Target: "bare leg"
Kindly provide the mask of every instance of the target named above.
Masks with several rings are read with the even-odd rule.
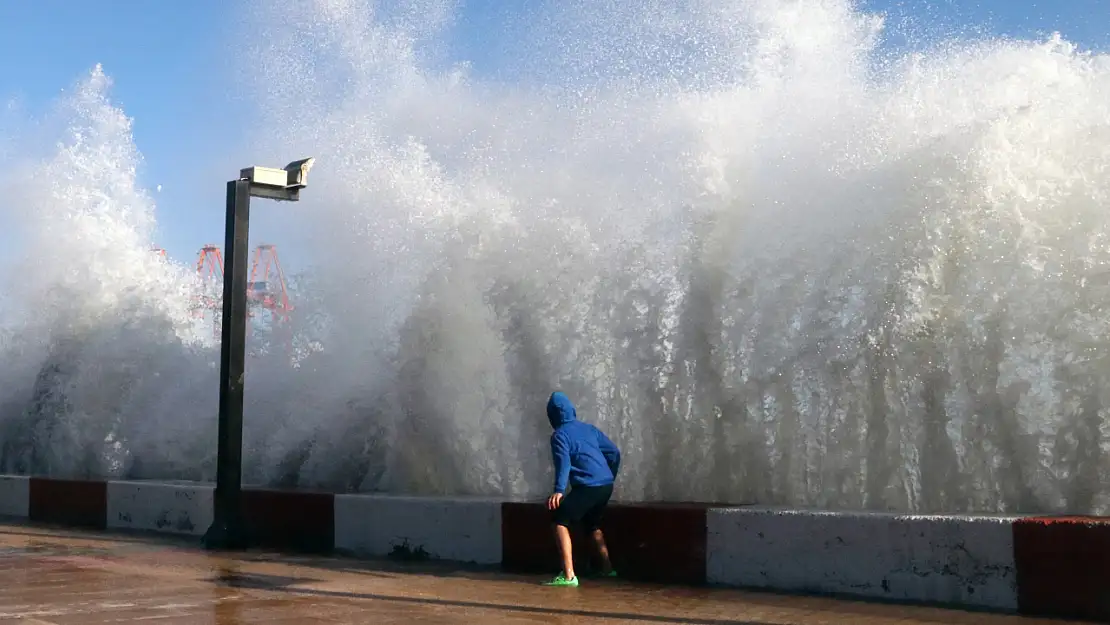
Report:
[[[563,563],[564,576],[568,580],[575,579],[575,574],[573,560],[572,543],[569,529],[565,526],[556,524],[554,528],[556,538],[560,551]]]
[[[593,541],[601,561],[602,573],[606,575],[610,574],[613,570],[603,532],[599,529],[595,529],[592,533]]]

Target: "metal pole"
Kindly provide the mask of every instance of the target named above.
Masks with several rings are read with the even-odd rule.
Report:
[[[246,547],[246,533],[241,514],[242,453],[247,297],[250,192],[251,184],[248,180],[228,181],[224,251],[226,264],[224,268],[218,432],[217,481],[214,496],[214,521],[204,537],[205,545],[213,549],[237,549]]]

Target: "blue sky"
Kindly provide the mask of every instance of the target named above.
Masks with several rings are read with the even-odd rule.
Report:
[[[223,180],[195,186],[174,183],[196,162],[209,154],[224,154],[242,145],[244,135],[237,124],[249,114],[251,104],[234,87],[235,65],[225,56],[235,47],[240,17],[249,0],[192,0],[188,2],[124,0],[0,0],[4,18],[0,23],[0,58],[7,59],[0,77],[0,98],[18,97],[30,111],[40,111],[99,62],[114,81],[113,98],[134,120],[135,139],[146,160],[140,174],[145,186],[165,185],[157,196],[160,242],[174,258],[193,261],[200,246],[207,242],[222,243]],[[1087,49],[1110,50],[1110,0],[1060,0],[1056,2],[1020,0],[947,1],[869,0],[865,7],[890,13],[894,21],[906,16],[923,25],[935,24],[945,31],[967,29],[1012,36],[1040,38],[1056,30]],[[455,34],[457,54],[472,59],[477,73],[497,67],[499,50],[481,50],[481,32],[497,24],[494,16],[506,2],[516,2],[514,12],[525,15],[532,0],[470,0]],[[252,220],[256,241],[266,237],[266,223]]]

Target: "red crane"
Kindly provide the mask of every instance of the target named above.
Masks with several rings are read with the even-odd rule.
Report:
[[[248,301],[248,317],[255,317],[255,309],[269,310],[272,328],[281,330],[287,341],[287,347],[291,353],[292,346],[291,327],[289,327],[290,313],[293,309],[289,299],[286,279],[280,264],[276,246],[269,244],[261,244],[254,249],[247,293]],[[197,274],[205,281],[206,293],[200,296],[194,307],[194,316],[203,317],[205,309],[213,311],[215,336],[220,337],[220,312],[222,308],[222,288],[224,268],[223,256],[220,247],[211,244],[203,247],[200,251],[197,264]]]
[[[287,282],[279,260],[276,246],[269,244],[263,244],[254,249],[248,285],[249,310],[256,308],[269,312],[270,328],[275,340],[284,343],[286,354],[292,357],[293,351],[293,331],[290,314],[293,308],[289,301]]]
[[[270,312],[275,322],[286,323],[290,320],[289,314],[293,309],[289,301],[286,280],[278,258],[276,246],[269,244],[263,244],[254,249],[250,276],[248,284],[248,298],[250,302]]]
[[[194,318],[202,318],[207,310],[212,311],[214,338],[219,339],[220,335],[220,317],[219,312],[222,306],[221,298],[223,280],[224,264],[221,250],[217,245],[209,244],[201,248],[196,267],[197,275],[202,279],[202,292],[194,302],[193,309]]]
[[[198,258],[196,268],[198,275],[214,280],[222,284],[224,267],[223,259],[221,250],[218,245],[208,244],[201,248]]]

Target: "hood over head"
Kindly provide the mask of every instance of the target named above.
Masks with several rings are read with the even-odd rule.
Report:
[[[556,391],[552,394],[547,404],[547,415],[550,423],[553,428],[557,428],[576,419],[576,410],[570,399],[564,393]]]

